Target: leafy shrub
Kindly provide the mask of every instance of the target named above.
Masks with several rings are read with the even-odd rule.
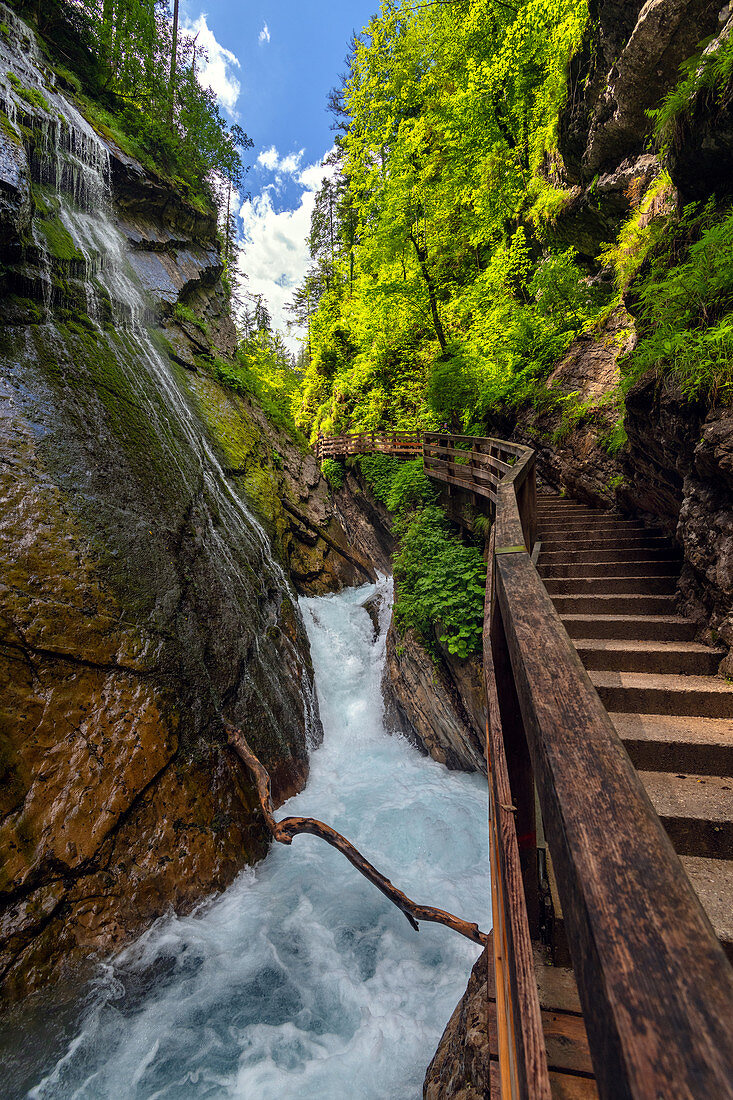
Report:
[[[658,110],[649,112],[655,122],[656,135],[662,149],[675,144],[699,97],[706,97],[709,102],[722,101],[729,89],[733,76],[733,36],[729,35],[712,47],[709,39],[704,45],[704,49],[684,62],[681,68],[682,76],[676,87],[669,93]]]
[[[400,460],[387,455],[377,454],[359,456],[359,464],[363,477],[377,499],[387,506],[393,481],[400,465]]]
[[[733,395],[733,213],[717,214],[711,202],[702,207],[698,204],[687,207],[681,220],[668,228],[646,271],[632,287],[640,302],[641,338],[623,364],[623,387],[626,391],[648,371],[672,376],[690,400],[704,398],[728,403]]]
[[[395,621],[399,630],[416,629],[430,649],[436,626],[439,632],[439,637],[451,653],[464,658],[479,647],[482,635],[485,568],[482,555],[476,547],[464,545],[451,531],[443,511],[435,505],[428,505],[417,512],[402,534],[400,549],[394,560],[394,572],[397,583],[397,598],[395,606]]]
[[[616,243],[602,253],[601,261],[614,265],[617,284],[622,291],[626,288],[642,266],[643,262],[662,236],[666,217],[672,213],[672,199],[674,188],[668,172],[662,171],[643,195],[635,209],[621,228]]]
[[[389,510],[398,516],[402,516],[406,513],[426,504],[435,502],[437,493],[432,483],[424,472],[423,461],[421,457],[413,460],[399,462],[397,468],[393,473],[386,503]]]
[[[177,301],[174,311],[174,317],[180,321],[191,324],[200,330],[204,335],[207,331],[207,326],[205,322],[197,316],[191,308]]]
[[[344,482],[344,468],[342,464],[330,458],[325,458],[321,464],[321,472],[328,483],[333,489],[337,489],[341,488]]]

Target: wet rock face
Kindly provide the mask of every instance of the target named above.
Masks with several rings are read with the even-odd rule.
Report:
[[[627,158],[642,156],[651,122],[644,112],[655,107],[678,80],[680,64],[692,54],[701,40],[718,31],[719,0],[651,0],[626,2],[597,0],[591,6],[591,20],[584,49],[574,62],[568,104],[561,116],[560,149],[570,176],[577,182],[589,182],[596,174],[612,171]]]
[[[494,982],[489,977],[489,947],[480,956],[473,968],[465,994],[457,1006],[445,1030],[435,1055],[427,1071],[423,1087],[423,1100],[486,1100],[492,1093],[490,1079],[492,1064],[490,1053],[489,1024],[490,999],[494,997]]]
[[[642,382],[628,395],[627,416],[630,452],[625,461],[626,483],[619,497],[626,507],[651,519],[675,538],[685,557],[680,586],[684,612],[697,620],[706,638],[733,645],[733,433],[733,413],[727,409],[708,410],[690,404],[670,382],[660,386],[651,380]],[[733,667],[728,656],[723,671]]]
[[[9,999],[46,984],[87,957],[108,952],[172,908],[184,910],[229,883],[244,864],[265,855],[267,839],[253,786],[225,745],[221,714],[240,726],[271,773],[278,803],[304,786],[309,746],[320,734],[307,638],[292,590],[256,517],[255,493],[274,461],[263,416],[244,403],[238,425],[234,397],[205,372],[205,358],[233,349],[235,338],[220,282],[213,223],[112,150],[110,196],[86,196],[83,210],[74,206],[64,178],[46,178],[40,157],[29,162],[33,196],[25,237],[20,216],[9,220],[0,301],[4,324],[0,332],[0,986]],[[236,432],[246,423],[251,476],[231,476],[221,462],[230,403]],[[55,223],[61,205],[92,234],[104,261],[92,283],[95,259]],[[176,344],[135,318],[135,271],[150,295],[148,313],[162,312]],[[88,177],[102,184],[106,161],[87,128]],[[182,294],[207,331],[177,323],[170,307]],[[317,490],[328,496],[315,469],[310,475]],[[50,229],[44,245],[36,221]],[[0,146],[7,148],[10,136],[0,129]],[[215,410],[225,413],[214,432]]]
[[[4,258],[13,254],[13,244],[26,230],[29,225],[32,211],[29,173],[27,157],[23,145],[13,133],[4,129],[0,119],[0,254]]]
[[[243,864],[264,854],[266,843],[250,785],[224,747],[219,712],[244,728],[271,770],[278,800],[301,788],[307,773],[307,726],[315,736],[317,718],[309,709],[312,675],[303,628],[285,583],[260,540],[235,509],[228,515],[181,437],[163,449],[146,423],[123,376],[100,378],[82,343],[60,342],[59,331],[36,325],[32,340],[25,331],[3,332],[3,357],[8,369],[2,391],[0,512],[2,777],[0,970],[8,995],[19,995],[91,949],[107,951],[173,905],[184,909],[229,882]]]
[[[453,770],[486,772],[483,725],[484,719],[481,663],[477,658],[444,660],[436,664],[411,631],[400,637],[391,625],[387,638],[387,658],[382,688],[385,701],[387,723],[402,733],[423,752]]]
[[[719,31],[720,0],[594,0],[590,4],[590,19],[583,46],[571,62],[567,103],[560,113],[558,143],[567,183],[574,185],[577,194],[558,218],[553,231],[560,241],[573,245],[588,261],[598,257],[604,243],[614,238],[631,208],[631,195],[643,193],[662,168],[658,158],[648,151],[653,126],[647,112],[658,107],[665,95],[678,83],[680,64],[692,55],[702,40]],[[705,148],[711,160],[726,147],[727,138],[716,136],[722,127],[713,124],[699,128],[691,141],[687,169],[682,163],[686,155],[680,151],[679,168],[672,178],[683,194],[687,178],[697,175],[698,189],[707,187],[707,174],[700,171],[701,163],[694,163],[695,150]],[[725,163],[713,168],[715,176],[725,176]]]
[[[684,204],[707,199],[712,192],[720,202],[729,197],[733,191],[733,103],[730,95],[700,93],[694,101],[689,112],[685,112],[678,120],[667,156],[667,167]],[[729,3],[722,8],[720,15],[721,31],[706,48],[705,54],[716,51],[733,33],[733,18]]]
[[[621,477],[621,468],[617,459],[611,456],[603,446],[603,438],[610,432],[619,413],[618,406],[606,402],[607,395],[614,392],[619,380],[619,359],[633,347],[636,339],[633,319],[621,306],[611,314],[600,332],[579,336],[547,380],[547,385],[567,395],[574,394],[573,402],[585,404],[588,414],[566,430],[563,424],[563,409],[556,406],[547,411],[524,409],[514,423],[497,427],[497,431],[514,432],[516,439],[537,450],[539,476],[553,487],[566,489],[575,497],[592,505],[609,506],[616,502],[616,487]]]

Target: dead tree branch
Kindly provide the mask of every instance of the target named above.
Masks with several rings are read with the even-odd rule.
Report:
[[[428,906],[420,905],[412,901],[366,860],[348,840],[329,826],[313,818],[291,817],[276,822],[273,812],[270,775],[253,752],[241,731],[222,719],[228,734],[228,742],[251,772],[256,782],[260,802],[267,826],[276,841],[289,845],[297,834],[306,833],[319,837],[342,853],[350,863],[400,909],[415,931],[419,930],[418,920],[444,924],[479,945],[486,946],[489,938],[474,924],[463,920],[447,912]]]

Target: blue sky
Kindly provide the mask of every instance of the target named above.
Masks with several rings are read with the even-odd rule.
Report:
[[[246,242],[241,264],[248,277],[248,290],[265,295],[277,326],[284,327],[283,306],[304,274],[308,261],[305,239],[309,229],[313,197],[322,176],[320,162],[334,141],[325,99],[342,71],[352,31],[360,31],[378,6],[378,0],[343,0],[330,4],[319,0],[203,0],[182,0],[182,20],[207,48],[210,62],[200,76],[218,95],[226,118],[240,123],[255,143],[247,158],[252,165],[245,185],[253,198],[243,202],[238,221]]]

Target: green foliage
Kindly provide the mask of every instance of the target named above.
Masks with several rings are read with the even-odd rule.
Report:
[[[205,61],[205,52],[191,35],[180,30],[174,45],[168,0],[52,0],[15,0],[14,8],[37,25],[42,44],[63,84],[77,95],[86,116],[105,136],[110,137],[125,151],[168,178],[194,206],[211,211],[214,205],[211,181],[215,172],[237,186],[243,178],[241,153],[253,144],[239,126],[229,127],[220,114],[215,94],[199,85],[195,67]],[[18,95],[37,108],[50,109],[41,92],[15,87]]]
[[[57,216],[50,218],[40,218],[35,220],[34,227],[40,236],[44,250],[56,260],[63,263],[84,262],[84,255],[76,247],[71,236]]]
[[[174,310],[174,316],[177,320],[185,322],[194,326],[200,330],[204,335],[207,331],[207,323],[197,316],[192,309],[179,301],[176,304]]]
[[[290,357],[279,337],[264,333],[259,333],[249,338],[241,341],[233,361],[225,361],[217,358],[206,364],[218,380],[229,388],[255,397],[270,421],[304,447],[306,442],[294,423],[292,405],[298,382]]]
[[[602,253],[601,260],[614,266],[618,289],[626,289],[643,264],[646,258],[662,237],[667,217],[671,214],[671,198],[675,190],[666,169],[654,180],[621,228],[616,242]]]
[[[344,483],[345,475],[344,466],[335,460],[330,458],[325,458],[321,464],[321,471],[324,477],[332,489],[340,489]]]
[[[516,6],[481,0],[449,4],[418,4],[386,0],[355,43],[340,100],[346,131],[336,147],[337,178],[321,190],[312,236],[315,267],[297,300],[308,316],[310,353],[297,417],[328,432],[385,426],[434,428],[446,419],[454,426],[480,421],[497,401],[514,404],[533,397],[557,358],[604,304],[589,292],[574,255],[547,244],[537,273],[537,246],[518,223],[528,210],[539,234],[573,198],[542,177],[554,155],[557,112],[566,94],[567,63],[579,43],[588,17],[586,3],[575,0],[521,0]]]
[[[395,606],[395,621],[399,630],[415,629],[430,648],[436,626],[440,640],[452,654],[465,658],[480,647],[482,633],[485,568],[482,555],[477,547],[464,545],[459,538],[451,533],[444,513],[437,506],[429,505],[419,510],[402,534],[399,552],[394,560],[394,572],[397,583],[397,600]]]
[[[529,219],[539,230],[544,226],[552,226],[562,212],[568,208],[574,197],[573,190],[555,187],[543,179],[537,179],[532,181],[528,191],[528,197],[534,200],[528,214]]]
[[[364,479],[376,498],[387,506],[389,500],[393,482],[400,466],[400,460],[389,455],[377,454],[359,456],[358,463]]]
[[[399,630],[415,629],[431,652],[436,655],[436,634],[452,654],[466,657],[480,645],[482,628],[485,570],[482,553],[475,546],[466,546],[452,531],[444,512],[436,505],[437,491],[424,472],[422,458],[405,461],[385,455],[362,455],[358,460],[362,475],[376,497],[383,502],[394,515],[393,530],[400,540],[400,549],[394,560],[394,572],[397,582],[395,610],[395,621]]]
[[[675,144],[691,115],[696,102],[703,97],[708,103],[722,103],[730,93],[731,83],[733,79],[733,36],[729,35],[714,43],[709,39],[702,44],[702,49],[686,61],[681,67],[682,76],[675,88],[667,95],[659,109],[650,113],[654,119],[656,135],[662,149]]]
[[[625,427],[625,412],[623,406],[618,417],[611,428],[605,433],[601,437],[599,441],[608,454],[614,457],[619,454],[626,444],[628,439]]]
[[[426,504],[435,502],[437,494],[433,484],[425,474],[422,458],[399,461],[393,473],[387,495],[386,503],[389,510],[399,517]]]
[[[689,399],[729,403],[733,395],[733,212],[719,214],[710,202],[706,206],[694,205],[687,207],[680,221],[669,225],[646,268],[632,288],[639,301],[641,335],[637,346],[625,360],[623,386],[626,391],[648,371],[672,377]]]

